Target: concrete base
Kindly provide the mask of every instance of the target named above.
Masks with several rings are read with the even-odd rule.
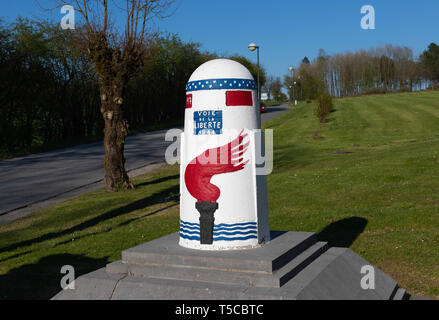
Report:
[[[231,251],[202,251],[184,248],[178,245],[178,234],[172,234],[124,251],[122,253],[122,260],[110,264],[104,268],[78,278],[75,283],[76,289],[63,291],[52,299],[58,300],[89,299],[103,300],[107,299],[122,300],[128,299],[143,300],[271,300],[320,299],[371,299],[375,300],[404,299],[406,295],[405,290],[398,287],[398,283],[375,267],[375,290],[365,290],[361,289],[361,279],[366,275],[361,273],[361,268],[369,263],[347,248],[329,248],[326,242],[318,242],[315,233],[289,232],[271,232],[271,241],[260,248]]]

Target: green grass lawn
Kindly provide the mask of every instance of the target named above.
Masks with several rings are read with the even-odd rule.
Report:
[[[320,238],[335,246],[347,246],[389,274],[412,294],[439,298],[439,167],[439,92],[379,95],[335,100],[336,111],[329,116],[327,124],[320,126],[313,112],[314,104],[302,104],[282,116],[267,123],[265,127],[274,129],[274,172],[268,178],[271,230],[316,231]],[[108,262],[118,260],[122,250],[179,230],[179,170],[176,166],[160,169],[136,180],[136,190],[114,194],[98,191],[61,203],[4,226],[0,226],[0,298],[49,298],[59,291],[60,270],[63,265],[75,265],[77,276],[104,266]]]

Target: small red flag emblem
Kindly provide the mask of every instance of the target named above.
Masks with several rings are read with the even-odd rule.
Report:
[[[192,94],[188,94],[186,97],[186,108],[192,108]]]

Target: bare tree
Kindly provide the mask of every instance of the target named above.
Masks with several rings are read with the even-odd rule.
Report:
[[[414,58],[412,49],[405,47],[386,45],[386,46],[351,52],[340,53],[329,56],[322,51],[319,52],[319,56],[315,60],[302,63],[295,73],[300,79],[299,83],[306,99],[316,98],[323,90],[334,96],[341,97],[372,93],[379,93],[420,90],[426,86],[427,77],[422,73],[422,63]],[[289,87],[292,81],[290,76],[285,76],[285,82]]]
[[[86,54],[93,64],[99,80],[101,103],[101,113],[105,122],[104,136],[105,156],[104,162],[105,172],[105,181],[108,192],[134,188],[125,169],[124,146],[128,130],[128,124],[123,115],[124,95],[129,79],[135,75],[146,61],[148,47],[155,35],[150,25],[153,18],[163,18],[174,0],[70,0],[51,0],[56,4],[56,8],[66,5],[72,5],[82,18],[80,26],[75,32],[77,46]],[[111,20],[116,14],[125,18],[125,27],[123,32],[118,32]]]
[[[283,86],[283,85],[279,77],[276,77],[271,84],[270,89],[271,94],[273,95],[273,99],[277,101],[281,101],[281,90]]]
[[[262,85],[262,90],[266,93],[268,94],[268,98],[271,99],[272,91],[272,86],[274,81],[274,77],[272,76],[268,76],[263,86]]]

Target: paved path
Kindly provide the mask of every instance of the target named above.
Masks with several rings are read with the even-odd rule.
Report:
[[[98,142],[24,157],[0,161],[0,224],[6,223],[37,209],[41,209],[47,205],[34,206],[44,200],[48,205],[103,186],[102,180],[104,175],[103,163],[104,151],[102,142]],[[129,171],[140,168],[154,164],[160,164],[165,161],[164,153],[170,142],[166,142],[164,137],[167,130],[162,130],[128,137],[126,143],[125,156],[127,160],[126,167]],[[262,115],[262,122],[266,122],[286,111],[288,106],[266,108],[268,112]],[[146,171],[139,170],[139,174]]]

